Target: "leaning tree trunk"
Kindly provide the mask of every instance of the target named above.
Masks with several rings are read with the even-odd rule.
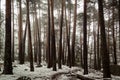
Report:
[[[103,70],[103,77],[106,78],[111,78],[110,70],[110,66],[109,62],[110,64],[109,58],[109,54],[107,48],[106,36],[105,31],[104,17],[103,10],[103,0],[98,0],[98,4],[99,14],[99,19],[100,27],[101,41],[101,54],[102,58]]]
[[[4,62],[4,68],[3,73],[6,74],[13,74],[12,68],[13,70],[12,65],[11,52],[11,0],[6,0],[6,14],[5,23],[6,21],[5,26],[5,49]]]
[[[29,54],[28,52],[30,59],[30,71],[34,71],[33,61],[33,57],[32,46],[32,42],[31,33],[30,24],[29,11],[29,0],[26,0],[27,4],[26,7],[27,5],[27,18],[28,30],[28,39],[29,47],[28,45]]]

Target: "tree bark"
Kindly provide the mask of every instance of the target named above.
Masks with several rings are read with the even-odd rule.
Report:
[[[77,0],[75,0],[75,4],[74,13],[74,20],[73,29],[72,42],[71,49],[72,61],[72,66],[75,66],[75,44],[76,32],[76,25],[77,13]]]
[[[83,52],[84,66],[84,74],[88,74],[88,60],[87,62],[88,58],[87,43],[87,0],[84,0],[84,16],[83,29]]]
[[[103,0],[98,0],[98,7],[99,11],[98,9],[99,13],[99,19],[100,27],[101,41],[101,53],[102,57],[103,69],[103,77],[106,78],[111,78],[110,70],[110,66],[109,62],[110,64],[109,58],[109,54],[107,48],[106,36],[105,31],[104,17],[103,10]]]
[[[28,30],[28,39],[29,47],[28,45],[29,54],[28,52],[30,59],[30,71],[34,71],[33,61],[33,57],[32,46],[32,42],[31,33],[30,24],[29,11],[29,0],[26,0],[27,6],[26,4],[27,8],[27,18]]]
[[[13,74],[12,68],[13,70],[12,66],[12,62],[11,53],[11,0],[6,0],[6,15],[5,22],[6,20],[5,27],[5,48],[4,61],[4,65],[3,74]]]
[[[22,11],[21,0],[19,0],[19,63],[22,64],[24,63],[23,60],[22,47],[22,30],[23,32],[22,27]]]
[[[56,71],[57,70],[56,65],[56,46],[55,42],[56,44],[55,39],[55,34],[54,21],[54,0],[51,0],[50,5],[51,3],[51,45],[52,43],[51,48],[52,55],[53,59],[52,57],[53,67],[53,71]]]
[[[63,55],[62,50],[62,32],[63,24],[63,20],[64,14],[63,16],[64,10],[64,0],[62,0],[61,4],[62,6],[61,12],[60,25],[60,33],[59,46],[59,50],[58,63],[58,68],[61,69],[62,67],[62,53]]]

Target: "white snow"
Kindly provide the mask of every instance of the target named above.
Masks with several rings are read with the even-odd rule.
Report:
[[[37,67],[36,68],[36,63],[34,69],[36,70],[33,72],[31,72],[29,66],[30,65],[27,61],[27,63],[23,65],[19,65],[16,61],[14,64],[13,62],[13,75],[6,75],[2,74],[1,75],[2,71],[0,71],[0,80],[15,80],[22,76],[26,76],[31,78],[33,80],[50,80],[52,75],[57,74],[55,73],[65,72],[67,73],[68,72],[72,74],[72,73],[74,74],[78,74],[83,75],[83,70],[83,69],[76,67],[71,68],[71,69],[66,66],[62,66],[62,69],[60,69],[56,71],[52,71],[52,68],[48,69],[47,66]],[[84,75],[84,76],[88,77],[93,78],[96,80],[101,80],[103,75],[101,72],[90,69],[89,68],[89,73],[88,75]],[[59,79],[57,80],[69,80],[69,78],[70,77],[66,76],[66,74],[64,74],[58,77]],[[120,80],[120,76],[113,76],[112,74],[112,80]],[[76,71],[76,72],[73,71],[77,70]],[[3,69],[3,66],[2,67]]]

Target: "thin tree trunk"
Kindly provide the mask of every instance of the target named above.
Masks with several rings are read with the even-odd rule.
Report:
[[[56,46],[55,42],[56,44],[55,39],[55,34],[54,21],[54,0],[51,0],[50,5],[51,3],[51,45],[52,43],[51,48],[52,55],[53,59],[52,57],[53,65],[53,71],[56,71],[57,70],[56,65]]]
[[[26,0],[27,6],[26,4],[27,8],[27,18],[28,30],[28,37],[29,49],[28,47],[29,53],[27,53],[31,56],[29,56],[30,58],[30,71],[34,71],[33,61],[33,57],[32,46],[32,42],[31,33],[30,24],[29,11],[29,0]]]
[[[1,0],[0,1],[0,21],[1,19]],[[2,44],[1,41],[2,41],[0,36],[0,46]],[[0,33],[1,31],[1,21],[0,23]],[[1,57],[1,52],[2,52],[0,47],[0,55]],[[1,32],[0,35],[1,37]],[[1,72],[1,67],[0,70]]]
[[[13,16],[12,21],[13,19],[12,28],[12,50],[11,48],[12,56],[12,62],[14,62],[14,0],[12,0],[12,13],[13,11],[12,15],[13,13],[12,18]]]
[[[47,39],[48,37],[47,42],[47,51],[46,55],[48,55],[47,59],[48,57],[47,61],[48,59],[47,63],[48,61],[48,67],[47,65],[48,68],[52,67],[51,63],[52,65],[51,60],[51,53],[49,52],[51,52],[50,48],[51,50],[50,45],[50,39],[51,33],[50,32],[51,24],[50,19],[51,21],[50,14],[50,1],[48,0],[48,30]]]
[[[76,25],[77,13],[77,0],[75,0],[75,4],[74,15],[74,20],[73,29],[72,42],[71,51],[72,49],[71,53],[72,51],[72,66],[75,66],[75,44],[76,32]]]
[[[118,11],[119,17],[119,53],[120,51],[120,0],[119,1]]]
[[[19,0],[19,63],[22,64],[24,63],[23,60],[22,47],[22,11],[21,0]]]
[[[61,4],[62,4],[61,16],[60,21],[60,35],[59,46],[59,50],[58,63],[58,68],[61,69],[62,67],[62,58],[61,60],[62,56],[62,53],[63,55],[62,50],[62,30],[63,24],[63,20],[64,14],[63,16],[64,10],[64,0],[62,0]]]
[[[116,66],[117,64],[117,59],[116,50],[116,46],[115,33],[114,26],[115,26],[114,22],[115,18],[114,15],[115,17],[114,13],[115,9],[114,11],[114,5],[112,8],[112,32],[113,44],[113,56],[114,54],[113,61],[115,62],[113,62]],[[114,3],[114,0],[113,1]]]
[[[83,47],[82,36],[80,31],[80,53],[81,51],[80,56],[81,66],[83,69],[83,48],[82,50]]]
[[[100,42],[99,38],[100,40],[99,33],[100,29],[99,31],[100,27],[99,29],[99,22],[98,20],[98,24],[97,35],[97,69],[100,70],[101,69],[101,65],[100,52],[100,46],[99,48],[100,44]]]
[[[65,5],[65,15],[66,27],[66,33],[67,45],[68,49],[67,47],[68,52],[67,50],[68,53],[67,64],[71,69],[71,59],[70,46],[70,37],[68,28],[68,24],[66,11],[66,3]]]
[[[26,40],[27,28],[27,15],[26,18],[26,22],[24,34],[22,40],[22,48],[23,60],[23,65],[25,61],[25,48]]]
[[[41,34],[40,36],[40,31],[38,22],[37,15],[36,2],[34,2],[35,17],[36,25],[37,33],[38,41],[37,39],[38,43],[37,45],[39,46],[37,46],[38,52],[38,62],[37,66],[41,67],[41,39],[40,41],[41,37],[40,39]]]
[[[88,62],[87,59],[88,61],[88,57],[87,44],[87,2],[88,1],[84,0],[84,17],[83,30],[83,52],[84,66],[84,74],[88,74]]]

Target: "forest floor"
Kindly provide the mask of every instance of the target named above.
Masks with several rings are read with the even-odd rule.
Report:
[[[23,76],[25,76],[31,78],[31,80],[81,80],[77,78],[76,75],[81,75],[85,77],[91,78],[95,80],[102,80],[102,73],[91,69],[89,69],[89,74],[87,75],[83,75],[83,69],[79,68],[80,67],[75,67],[69,68],[66,66],[62,66],[62,69],[58,69],[57,71],[52,71],[52,68],[48,69],[46,65],[44,64],[46,63],[41,64],[44,66],[40,67],[36,67],[36,64],[34,64],[35,68],[35,71],[34,72],[30,72],[29,63],[23,64],[25,65],[20,65],[16,62],[14,62],[13,65],[13,75],[6,75],[2,74],[2,71],[0,71],[0,80],[21,80],[17,78],[19,78]],[[113,76],[112,74],[112,80],[120,80],[120,76]],[[3,65],[2,68],[3,70]]]

